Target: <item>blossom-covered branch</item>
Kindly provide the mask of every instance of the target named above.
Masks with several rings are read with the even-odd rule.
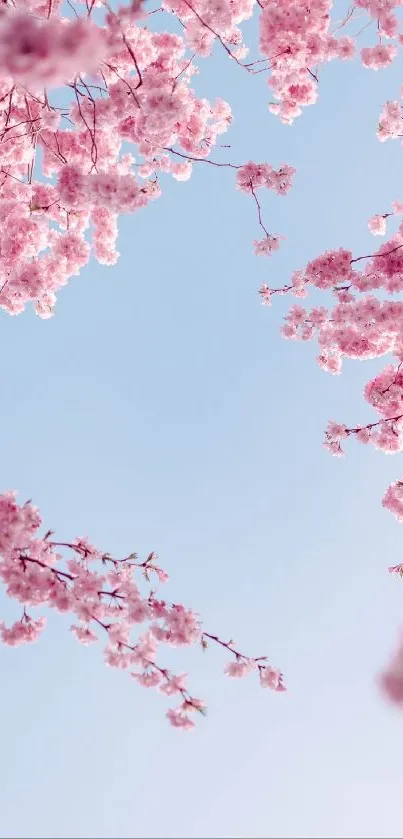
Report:
[[[204,702],[191,695],[187,687],[187,674],[176,675],[157,661],[158,651],[162,645],[177,647],[200,645],[205,649],[210,641],[225,650],[232,660],[225,666],[228,676],[239,677],[255,671],[262,686],[277,691],[285,691],[281,672],[267,663],[266,656],[249,657],[237,650],[232,641],[227,642],[204,630],[198,614],[180,604],[168,602],[157,595],[157,587],[169,580],[166,572],[159,566],[156,555],[151,552],[144,561],[139,561],[135,552],[120,560],[99,551],[83,538],[70,542],[56,542],[51,531],[40,537],[41,518],[38,509],[29,502],[21,506],[17,504],[15,494],[9,492],[0,496],[0,577],[10,598],[22,604],[22,615],[9,627],[0,623],[0,636],[3,643],[12,646],[36,640],[45,627],[45,617],[32,617],[31,610],[46,607],[72,615],[71,631],[79,642],[90,645],[105,636],[104,658],[107,666],[125,670],[142,686],[157,689],[163,694],[177,697],[180,705],[167,711],[167,717],[173,726],[186,729],[193,727],[192,712],[205,713]]]

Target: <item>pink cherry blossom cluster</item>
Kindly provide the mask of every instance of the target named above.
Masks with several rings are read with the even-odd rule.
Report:
[[[166,713],[172,726],[187,729],[193,727],[192,712],[205,712],[203,701],[190,695],[187,688],[187,674],[175,675],[167,668],[157,663],[157,653],[160,645],[179,647],[197,644],[205,648],[211,642],[223,647],[234,659],[226,668],[228,676],[237,677],[256,671],[262,686],[279,692],[285,690],[281,672],[267,664],[265,657],[249,658],[236,650],[232,641],[226,642],[204,630],[197,614],[180,604],[169,603],[157,596],[155,585],[166,583],[169,577],[158,564],[153,552],[141,563],[134,553],[119,560],[97,550],[84,537],[69,543],[55,542],[51,531],[40,537],[41,518],[38,509],[30,503],[17,505],[15,493],[9,492],[0,496],[0,578],[9,597],[23,605],[23,614],[10,628],[0,623],[0,637],[4,644],[12,646],[36,640],[45,627],[45,617],[34,620],[30,614],[31,609],[47,607],[73,616],[72,633],[81,644],[98,642],[100,634],[106,636],[104,658],[107,666],[128,671],[132,678],[144,687],[155,688],[167,696],[178,696],[180,705]],[[134,639],[133,634],[142,625],[141,635]]]
[[[253,241],[256,255],[270,255],[278,248],[281,237],[265,227],[255,189],[264,185],[282,195],[289,189],[294,169],[284,165],[276,171],[267,164],[249,164],[240,167],[211,160],[210,153],[231,122],[231,108],[219,98],[214,105],[196,96],[192,86],[195,55],[209,56],[215,41],[237,65],[251,73],[266,72],[277,103],[270,107],[289,123],[317,96],[319,64],[334,58],[350,58],[354,52],[354,38],[338,33],[354,20],[357,8],[378,23],[379,36],[394,43],[362,47],[362,59],[367,66],[382,67],[392,59],[400,43],[394,0],[360,0],[344,21],[331,23],[331,0],[316,0],[308,5],[300,0],[164,0],[158,14],[179,20],[181,33],[153,31],[154,11],[147,12],[145,2],[133,0],[129,6],[112,9],[106,0],[95,0],[80,17],[77,3],[75,20],[61,16],[60,0],[20,0],[20,4],[3,4],[0,19],[0,217],[12,218],[0,241],[0,307],[15,315],[31,300],[41,318],[52,315],[58,289],[80,273],[93,254],[102,264],[113,265],[119,256],[116,247],[118,214],[140,210],[162,194],[163,178],[169,174],[180,182],[189,179],[193,165],[203,162],[236,169],[238,187],[253,195],[263,239]],[[260,17],[260,49],[265,58],[245,63],[247,49],[243,40],[242,25],[257,10]],[[387,103],[378,130],[384,138],[400,134],[400,105]],[[134,145],[139,161],[130,153],[122,153],[122,143]],[[62,106],[47,90],[61,86]],[[377,218],[370,228],[381,235],[385,224]],[[325,265],[316,264],[311,269],[330,279]],[[95,24],[92,13],[97,8],[104,14]]]
[[[38,17],[25,9],[7,5],[1,6],[0,21],[0,67],[2,77],[11,77],[15,83],[29,86],[31,90],[60,85],[82,73],[96,71],[100,62],[107,58],[107,42],[104,31],[93,24],[91,20],[80,18],[71,21],[60,17],[44,18]]]
[[[325,434],[325,447],[335,456],[343,455],[343,443],[350,437],[390,454],[403,450],[403,302],[391,298],[403,291],[403,223],[399,223],[396,233],[375,252],[356,257],[346,249],[331,250],[310,261],[304,270],[295,271],[289,283],[275,289],[265,283],[259,288],[263,304],[270,305],[274,296],[290,293],[297,298],[306,298],[310,287],[333,295],[334,305],[330,308],[316,305],[310,309],[293,304],[285,317],[282,333],[285,338],[305,341],[316,339],[319,345],[318,364],[333,375],[341,372],[343,358],[368,360],[390,355],[396,360],[368,382],[364,390],[364,398],[380,416],[378,420],[352,426],[339,422],[329,421]],[[398,22],[393,10],[402,3],[362,0],[355,5],[366,9],[377,24],[381,42],[373,47],[365,47],[360,51],[364,66],[377,70],[389,64],[395,57],[403,39],[398,33]],[[403,643],[379,681],[380,689],[390,701],[403,707]],[[398,100],[386,102],[380,117],[377,134],[381,142],[402,136],[402,107]],[[382,500],[383,507],[393,513],[399,522],[403,522],[403,480],[396,480],[387,489]],[[403,215],[403,202],[393,201],[391,212],[377,213],[370,218],[367,228],[375,236],[386,236],[387,220],[392,217],[398,218]],[[291,122],[300,111],[300,102],[292,101],[283,90],[279,97],[281,104],[274,108],[285,122]],[[403,563],[388,569],[393,573],[403,577]],[[309,104],[315,96],[307,91],[303,104]],[[382,38],[397,40],[396,44],[384,44]],[[301,73],[311,71],[306,67]]]
[[[280,195],[285,195],[291,187],[292,178],[296,170],[284,163],[279,170],[275,170],[268,163],[260,164],[250,162],[238,168],[236,179],[238,189],[248,193],[253,192],[262,187],[273,190]]]
[[[340,373],[343,357],[365,360],[391,354],[398,362],[389,364],[365,386],[364,397],[381,418],[363,425],[349,426],[343,423],[332,421],[327,426],[324,445],[335,456],[343,455],[342,443],[348,438],[355,437],[360,443],[371,444],[386,453],[392,454],[403,450],[403,302],[389,298],[403,290],[403,223],[399,224],[397,232],[374,253],[354,258],[352,253],[344,249],[328,251],[310,262],[303,271],[295,271],[289,284],[279,288],[271,288],[265,283],[259,291],[265,305],[271,303],[273,295],[290,293],[296,297],[306,297],[310,285],[321,292],[331,292],[335,300],[333,307],[316,306],[309,310],[300,305],[292,305],[286,317],[281,331],[285,338],[304,341],[316,339],[319,345],[318,363],[323,369],[334,374]],[[393,704],[403,708],[403,642],[378,680],[381,692]],[[378,128],[378,138],[382,141],[403,135],[401,105],[396,101],[384,105]],[[383,507],[393,513],[399,522],[403,522],[403,480],[396,480],[387,489],[382,500]],[[375,49],[362,49],[363,65],[376,69],[389,63],[396,54],[395,46]],[[403,216],[403,202],[393,201],[392,212],[376,214],[369,219],[368,228],[373,235],[385,236],[387,231],[387,218]],[[388,569],[393,574],[403,577],[403,562]],[[392,29],[395,23],[390,19],[382,22]]]
[[[403,290],[403,224],[399,225],[397,233],[374,253],[356,259],[348,250],[329,251],[308,263],[304,271],[295,271],[291,284],[272,289],[265,285],[259,290],[264,303],[269,303],[274,294],[291,293],[298,297],[306,296],[310,286],[325,292],[330,291],[335,299],[333,308],[318,306],[308,309],[300,305],[293,305],[285,317],[282,333],[285,338],[304,341],[317,339],[320,351],[317,360],[322,368],[334,374],[340,373],[343,358],[370,360],[390,354],[397,359],[397,365],[390,364],[365,386],[364,398],[381,416],[380,420],[352,427],[340,423],[330,422],[326,432],[325,447],[336,456],[343,454],[342,441],[351,436],[364,443],[371,443],[386,453],[395,453],[403,449],[403,303],[398,300],[390,300],[389,296]],[[379,232],[379,225],[392,215],[401,215],[401,204],[394,201],[393,212],[373,217],[370,223],[371,232]],[[393,486],[384,498],[384,506],[396,512],[393,502],[396,493]],[[383,299],[375,296],[374,291],[383,291]]]
[[[246,57],[248,50],[244,43],[240,24],[251,17],[257,4],[255,0],[164,0],[163,8],[173,13],[183,24],[187,43],[192,52],[201,56],[210,56],[214,42],[218,40],[230,57],[239,63]]]
[[[379,140],[383,142],[389,139],[393,139],[400,136],[402,129],[402,116],[400,103],[396,100],[386,102],[383,108],[380,116],[377,135]]]
[[[93,255],[101,264],[114,265],[119,255],[116,246],[119,214],[139,211],[162,194],[163,180],[168,174],[178,181],[187,181],[195,164],[207,163],[217,167],[231,167],[236,173],[237,186],[252,195],[264,239],[254,244],[256,253],[268,255],[278,248],[280,237],[266,230],[255,189],[264,186],[282,196],[289,190],[294,170],[285,164],[277,171],[266,163],[243,166],[212,160],[209,155],[231,123],[231,107],[220,98],[213,104],[196,95],[190,84],[197,69],[194,64],[195,51],[203,56],[217,38],[232,56],[242,54],[240,24],[252,14],[255,0],[217,0],[213,3],[183,0],[165,3],[159,12],[179,18],[183,33],[152,31],[153,13],[146,13],[143,3],[133,0],[130,6],[112,9],[106,0],[97,0],[74,20],[61,17],[59,0],[21,0],[21,4],[5,5],[0,12],[0,307],[12,314],[21,313],[30,300],[41,317],[49,317],[54,311],[57,291],[81,271]],[[90,16],[96,6],[104,12],[103,23],[95,23]],[[121,149],[124,143],[133,145],[137,158]],[[62,105],[56,105],[60,85]]]
[[[403,522],[403,482],[397,480],[388,487],[382,501],[383,506],[395,515],[395,516],[399,522]]]
[[[297,296],[306,295],[309,285],[324,291],[331,291],[336,300],[332,310],[318,306],[309,310],[300,305],[293,305],[286,316],[282,331],[283,337],[305,341],[317,338],[320,350],[317,360],[322,368],[334,374],[340,373],[343,357],[362,360],[377,358],[389,354],[397,358],[397,365],[390,364],[366,384],[364,392],[365,399],[382,419],[353,427],[331,421],[326,429],[325,447],[335,456],[343,455],[342,442],[353,436],[362,443],[371,443],[377,448],[389,454],[403,450],[403,303],[397,300],[381,299],[367,292],[382,289],[391,295],[403,288],[403,228],[401,224],[398,233],[375,253],[366,257],[354,259],[351,253],[342,249],[326,253],[309,263],[304,272],[295,272],[292,284],[274,290],[264,286],[260,291],[264,302],[269,302],[275,293],[284,294],[290,292]],[[400,518],[400,483],[391,486],[383,499],[383,504]],[[359,269],[360,260],[364,259],[364,268]]]
[[[265,0],[262,4],[262,10],[260,18],[260,50],[267,57],[270,71],[269,85],[277,102],[270,104],[271,112],[279,115],[283,122],[290,124],[302,113],[302,107],[312,104],[317,100],[319,79],[315,67],[334,58],[348,59],[354,57],[355,47],[354,40],[347,36],[336,38],[330,32],[330,12],[332,4],[331,0],[314,0],[309,4],[296,0]]]
[[[393,61],[396,56],[398,51],[395,45],[379,44],[373,47],[363,48],[361,51],[362,62],[365,67],[376,70],[386,67]]]
[[[387,218],[394,214],[388,213],[381,214],[376,214],[372,216],[368,223],[368,227],[370,231],[373,235],[385,235],[387,230]]]
[[[319,305],[309,310],[300,305],[292,305],[285,319],[282,331],[284,337],[306,341],[316,337],[320,350],[317,360],[322,368],[334,374],[340,373],[343,357],[365,360],[391,354],[398,361],[388,365],[365,385],[364,398],[381,418],[365,424],[352,426],[334,421],[329,421],[325,435],[325,447],[335,456],[343,455],[343,444],[350,436],[364,444],[372,444],[381,451],[392,454],[403,450],[403,301],[390,299],[390,295],[403,290],[403,225],[401,224],[396,235],[374,254],[355,258],[347,250],[330,251],[310,262],[304,271],[294,272],[291,283],[280,288],[271,289],[266,283],[260,290],[263,303],[269,304],[274,294],[292,294],[297,297],[306,297],[309,286],[334,295],[335,303],[331,310]],[[401,708],[403,707],[403,641],[378,680],[380,690],[387,700]],[[403,480],[396,480],[387,489],[382,500],[383,507],[393,513],[399,522],[403,522]],[[402,203],[395,201],[392,213],[379,214],[370,219],[369,230],[376,235],[386,233],[386,219],[391,215],[402,215]],[[403,562],[388,569],[392,573],[403,578]],[[370,292],[381,290],[382,299]]]
[[[399,31],[399,22],[395,11],[402,5],[401,0],[359,0],[352,5],[342,21],[333,21],[331,17],[332,0],[314,0],[308,4],[300,0],[258,0],[262,10],[260,17],[260,48],[267,60],[266,66],[255,71],[252,64],[246,66],[254,72],[270,71],[268,82],[276,101],[269,105],[271,112],[277,114],[284,123],[291,124],[302,112],[302,107],[315,103],[318,95],[319,81],[319,69],[323,64],[335,59],[347,60],[354,57],[357,40],[370,24],[376,24],[378,43],[362,47],[360,51],[361,61],[365,67],[376,70],[386,67],[396,58],[403,39]],[[340,31],[350,27],[360,18],[360,27],[358,33],[339,35]],[[369,16],[367,22],[362,25],[362,14]],[[384,43],[385,39],[393,43]]]
[[[390,364],[377,376],[366,384],[364,395],[369,404],[381,415],[382,419],[363,426],[349,428],[345,425],[332,421],[327,424],[325,447],[334,455],[343,455],[341,441],[353,435],[363,444],[372,443],[376,448],[390,454],[403,450],[403,374],[401,370],[402,361],[396,369]]]

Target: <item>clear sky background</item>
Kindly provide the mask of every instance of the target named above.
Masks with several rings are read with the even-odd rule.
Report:
[[[401,60],[388,72],[373,73],[356,64],[332,64],[321,73],[320,100],[289,129],[267,112],[268,91],[263,76],[250,77],[219,53],[196,81],[199,94],[228,98],[235,110],[228,159],[288,162],[299,170],[288,198],[264,197],[265,216],[271,231],[288,237],[271,261],[253,257],[251,242],[258,234],[254,206],[247,196],[235,191],[233,173],[201,165],[188,184],[168,181],[163,197],[138,214],[120,220],[120,264],[111,270],[93,264],[60,293],[55,318],[44,323],[29,311],[16,318],[1,314],[1,489],[19,488],[21,500],[32,498],[61,539],[87,534],[92,542],[113,553],[157,551],[172,580],[166,593],[201,611],[207,630],[235,639],[246,654],[267,655],[282,668],[290,691],[282,696],[261,690],[254,678],[235,683],[221,674],[227,659],[217,650],[176,655],[177,669],[190,667],[192,692],[206,699],[210,713],[191,734],[176,733],[164,720],[165,700],[104,666],[100,648],[81,648],[68,631],[69,622],[55,615],[38,644],[12,650],[0,648],[1,695],[0,832],[2,837],[402,837],[403,717],[383,704],[373,678],[391,651],[403,619],[403,584],[387,575],[387,566],[402,561],[402,529],[380,505],[387,483],[403,475],[403,461],[351,443],[345,460],[337,461],[322,449],[323,430],[329,418],[354,423],[371,419],[362,397],[363,383],[383,364],[346,363],[342,377],[333,378],[315,366],[316,347],[285,342],[278,334],[287,301],[265,309],[256,294],[262,282],[279,285],[326,247],[348,246],[357,256],[379,245],[367,231],[367,218],[403,198],[403,152],[397,141],[381,145],[375,137],[381,105],[400,91]],[[5,618],[18,613],[0,596]]]

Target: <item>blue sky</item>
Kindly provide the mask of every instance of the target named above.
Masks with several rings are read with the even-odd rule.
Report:
[[[55,318],[44,323],[29,311],[16,319],[1,315],[1,457],[2,489],[19,488],[21,499],[33,498],[60,539],[85,534],[98,546],[115,553],[157,551],[171,577],[170,592],[202,613],[207,630],[234,637],[245,653],[266,654],[283,669],[290,692],[280,696],[261,690],[253,678],[236,684],[221,675],[226,659],[218,650],[177,656],[178,670],[189,667],[194,694],[205,697],[210,713],[191,736],[178,734],[164,721],[164,700],[104,666],[100,650],[79,647],[57,615],[38,644],[15,650],[0,648],[2,683],[1,835],[12,837],[265,837],[401,837],[403,718],[383,704],[374,687],[374,674],[389,654],[403,620],[403,587],[386,573],[387,565],[402,561],[402,529],[380,504],[387,483],[403,474],[401,461],[351,443],[344,461],[333,459],[321,448],[323,430],[328,418],[357,423],[370,416],[362,398],[363,384],[381,364],[347,363],[340,379],[327,376],[314,363],[316,348],[283,341],[278,332],[287,301],[265,310],[256,293],[262,282],[282,285],[294,270],[328,247],[348,246],[357,256],[375,245],[366,227],[370,215],[388,210],[393,199],[402,200],[402,150],[397,142],[380,145],[375,136],[381,105],[399,94],[401,61],[388,72],[372,73],[355,64],[327,66],[321,77],[320,100],[290,129],[267,112],[268,93],[263,76],[249,77],[218,53],[196,81],[200,94],[228,98],[234,109],[234,126],[223,141],[232,143],[231,159],[290,163],[298,169],[293,191],[284,200],[268,194],[263,203],[269,229],[288,237],[271,261],[253,257],[251,242],[258,234],[252,201],[234,190],[233,173],[200,166],[188,184],[168,183],[162,198],[137,215],[120,220],[120,263],[112,270],[93,264],[60,293]],[[2,595],[3,614],[15,613]]]

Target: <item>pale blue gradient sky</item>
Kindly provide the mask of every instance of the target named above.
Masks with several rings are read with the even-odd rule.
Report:
[[[253,257],[251,241],[258,232],[252,201],[234,190],[233,173],[202,166],[187,185],[168,182],[164,196],[145,211],[121,221],[119,266],[108,270],[94,264],[60,293],[55,319],[44,323],[29,312],[17,318],[1,316],[1,488],[19,488],[21,499],[32,497],[61,539],[85,533],[96,545],[116,553],[156,550],[171,576],[170,593],[201,611],[209,630],[235,637],[241,649],[256,655],[267,653],[283,669],[290,692],[279,696],[261,690],[253,678],[237,684],[221,676],[226,659],[218,650],[177,656],[178,668],[191,666],[191,685],[208,703],[209,715],[190,736],[178,734],[166,725],[162,698],[135,686],[127,676],[104,668],[100,650],[81,648],[67,632],[68,622],[55,616],[38,645],[14,650],[0,648],[2,738],[0,831],[2,837],[320,837],[402,837],[403,718],[382,704],[372,679],[389,652],[403,618],[403,586],[385,573],[388,565],[402,560],[402,530],[379,502],[388,482],[402,474],[402,461],[350,443],[345,461],[333,460],[320,446],[328,417],[354,423],[370,417],[361,395],[364,382],[380,364],[347,364],[340,379],[323,374],[314,363],[315,348],[285,342],[278,336],[285,300],[268,310],[261,306],[256,292],[263,280],[278,285],[325,247],[349,246],[358,255],[376,246],[366,227],[368,218],[402,197],[403,151],[397,142],[380,145],[375,135],[381,104],[398,94],[402,64],[378,74],[350,65],[328,66],[322,75],[320,100],[290,130],[268,113],[264,76],[250,77],[219,54],[196,81],[199,93],[223,96],[233,103],[235,123],[224,141],[232,143],[231,160],[287,161],[298,168],[294,191],[286,198],[264,197],[265,216],[272,231],[287,235],[281,251],[271,262]],[[1,597],[6,618],[15,612]]]

